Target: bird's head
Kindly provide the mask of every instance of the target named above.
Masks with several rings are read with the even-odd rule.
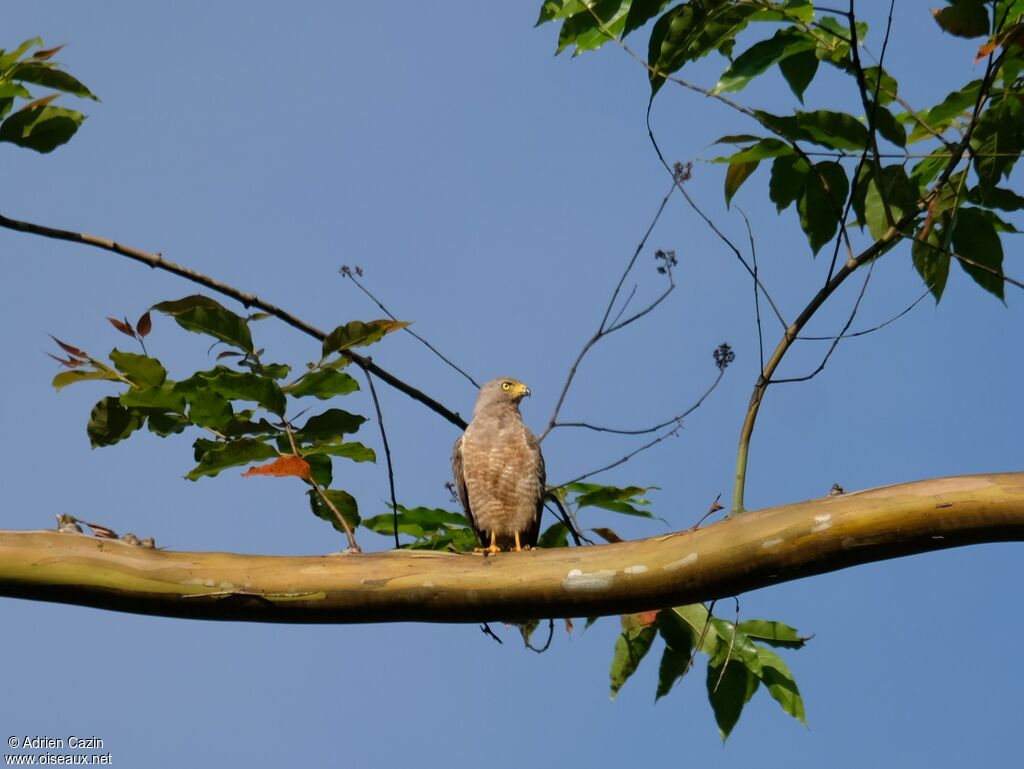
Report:
[[[523,397],[528,397],[531,393],[527,385],[511,377],[501,377],[492,380],[481,386],[476,408],[478,410],[482,407],[494,404],[512,404],[517,406]]]

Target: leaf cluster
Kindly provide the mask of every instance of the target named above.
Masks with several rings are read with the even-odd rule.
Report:
[[[75,110],[53,105],[62,94],[98,100],[87,87],[52,60],[64,46],[44,49],[41,38],[35,37],[25,41],[12,51],[0,50],[0,142],[7,142],[42,153],[47,153],[70,140],[84,120],[85,115]],[[39,97],[34,96],[28,86],[38,86],[53,92]],[[14,111],[16,103],[21,105]]]
[[[911,261],[937,302],[945,288],[953,260],[982,288],[1002,300],[1004,239],[1018,231],[1003,215],[1024,209],[1024,198],[1004,186],[1024,148],[1024,115],[1020,76],[1024,68],[1024,4],[1018,0],[946,0],[948,6],[932,13],[938,32],[979,41],[976,62],[986,61],[985,75],[952,91],[932,107],[911,109],[895,78],[881,66],[866,66],[860,61],[869,30],[850,13],[822,12],[809,0],[693,0],[677,3],[660,0],[604,0],[589,5],[576,0],[546,0],[537,23],[560,22],[558,52],[572,46],[577,54],[624,38],[651,22],[646,63],[652,98],[687,64],[716,52],[729,61],[714,87],[693,89],[714,96],[740,91],[762,75],[778,70],[801,106],[788,114],[741,108],[762,130],[758,133],[724,136],[716,141],[736,148],[713,162],[727,164],[723,190],[728,204],[763,162],[770,167],[767,192],[779,212],[794,208],[813,255],[837,238],[848,240],[847,227],[857,227],[886,249],[903,239],[911,241]],[[848,111],[802,108],[810,86],[826,68],[847,80],[854,107]],[[738,51],[737,36],[748,29],[759,39]],[[829,80],[829,96],[843,92]]]
[[[723,740],[727,738],[738,721],[745,705],[762,686],[786,713],[806,725],[804,704],[793,675],[783,660],[771,647],[801,649],[809,638],[801,636],[794,628],[776,621],[752,620],[736,623],[714,616],[702,603],[657,611],[626,615],[621,618],[622,631],[616,641],[610,672],[611,692],[613,699],[651,650],[657,637],[663,641],[663,649],[659,666],[656,700],[664,696],[692,669],[698,652],[707,657],[706,676],[707,693]]]
[[[343,530],[332,505],[352,528],[360,523],[357,501],[343,489],[331,489],[334,459],[374,463],[374,450],[348,437],[357,432],[367,417],[334,406],[307,416],[307,400],[328,400],[359,391],[358,382],[343,369],[350,363],[345,351],[377,342],[386,334],[406,324],[393,321],[351,322],[334,329],[323,344],[322,356],[294,378],[289,365],[267,362],[254,344],[251,324],[264,316],[241,317],[203,294],[155,304],[150,310],[170,317],[183,329],[213,339],[213,346],[226,348],[217,355],[217,365],[171,380],[162,361],[146,352],[144,340],[153,325],[149,311],[133,326],[128,320],[109,319],[116,329],[139,342],[143,354],[113,349],[106,362],[55,338],[67,357],[55,357],[65,368],[52,379],[57,390],[74,383],[97,380],[120,384],[121,393],[104,397],[92,408],[86,431],[94,448],[123,442],[144,427],[161,438],[196,428],[201,434],[192,443],[194,465],[184,476],[190,480],[216,475],[229,468],[272,460],[268,465],[251,468],[247,475],[297,476],[313,487],[308,492],[313,513]]]

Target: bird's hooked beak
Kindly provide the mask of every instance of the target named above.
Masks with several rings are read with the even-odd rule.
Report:
[[[529,397],[531,394],[529,387],[522,383],[517,383],[515,387],[515,393],[520,397]]]

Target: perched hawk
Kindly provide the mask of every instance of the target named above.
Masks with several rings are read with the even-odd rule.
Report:
[[[514,378],[498,378],[481,386],[471,422],[453,448],[452,467],[459,497],[482,546],[482,551],[488,553],[534,546],[537,542],[545,487],[545,467],[538,440],[523,422],[519,409],[520,399],[531,394],[529,388]]]

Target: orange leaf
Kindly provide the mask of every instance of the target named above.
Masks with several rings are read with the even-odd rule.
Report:
[[[307,480],[311,478],[311,467],[305,459],[294,455],[284,455],[268,464],[251,467],[243,473],[243,477],[262,475],[278,477],[298,477]]]
[[[147,310],[138,320],[136,326],[137,332],[140,337],[145,337],[151,332],[152,324],[150,314]]]
[[[643,626],[650,626],[656,622],[660,610],[649,610],[636,614],[637,621]]]
[[[989,42],[979,47],[978,52],[974,60],[975,64],[990,55],[997,48],[997,44],[994,40]]]

